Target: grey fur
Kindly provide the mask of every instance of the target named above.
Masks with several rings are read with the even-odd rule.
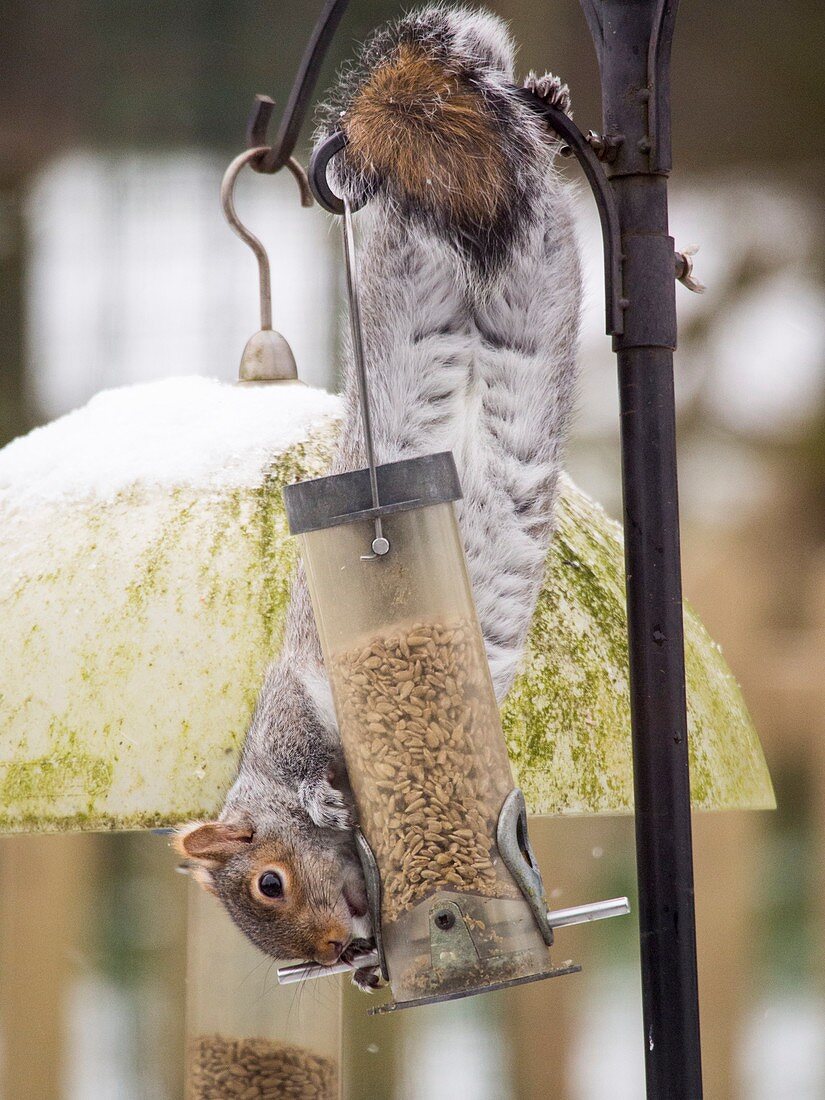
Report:
[[[387,39],[423,27],[449,59],[467,65],[485,96],[500,103],[501,141],[519,153],[511,165],[518,202],[509,210],[503,249],[492,269],[473,264],[450,229],[408,207],[400,210],[397,187],[370,181],[370,200],[357,218],[363,319],[378,460],[384,462],[444,450],[454,451],[464,490],[459,519],[497,697],[502,700],[513,682],[540,588],[550,539],[562,450],[574,399],[581,282],[569,187],[555,172],[552,163],[558,145],[511,92],[513,48],[504,25],[492,15],[437,6],[406,17]],[[294,580],[282,652],[269,671],[246,738],[237,778],[227,798],[220,820],[252,822],[256,836],[295,839],[298,852],[313,827],[316,832],[306,850],[314,865],[332,851],[337,865],[333,893],[355,864],[353,850],[338,839],[352,822],[352,808],[330,694],[303,571]],[[353,374],[348,354],[344,381],[345,420],[332,470],[341,471],[365,465]],[[530,76],[530,87],[567,104],[566,91],[555,78]],[[292,956],[302,942],[285,928],[278,936],[279,952]],[[342,165],[338,182],[355,194],[362,183]],[[353,919],[353,936],[367,934],[363,917]],[[380,46],[366,48],[370,65],[380,61]],[[357,88],[358,74],[348,73],[343,86]],[[234,916],[238,905],[223,897]]]

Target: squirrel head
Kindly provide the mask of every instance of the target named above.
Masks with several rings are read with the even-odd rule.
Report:
[[[183,868],[220,900],[237,926],[264,953],[276,959],[307,958],[325,965],[335,963],[351,941],[369,936],[366,893],[351,832],[312,826],[286,833],[278,822],[252,822],[244,820],[221,820],[184,826],[177,832],[173,844],[184,860]]]

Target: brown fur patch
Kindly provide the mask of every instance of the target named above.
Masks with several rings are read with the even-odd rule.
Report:
[[[507,196],[506,164],[496,131],[481,96],[456,75],[414,45],[404,44],[373,73],[344,116],[343,125],[349,140],[348,154],[364,170],[393,180],[410,198],[426,206],[444,208],[456,218],[491,221]]]

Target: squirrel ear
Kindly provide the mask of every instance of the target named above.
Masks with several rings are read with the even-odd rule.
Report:
[[[177,832],[173,841],[174,847],[185,859],[198,861],[202,863],[223,864],[232,856],[243,850],[253,840],[254,830],[248,825],[219,822],[195,823],[184,827]]]

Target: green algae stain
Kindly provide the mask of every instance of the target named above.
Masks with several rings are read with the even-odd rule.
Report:
[[[514,769],[533,813],[632,811],[633,799],[623,550],[618,526],[571,486],[561,496],[558,528],[549,559],[545,582],[530,631],[524,667],[502,709],[503,726]],[[685,607],[686,663],[692,800],[695,808],[772,807],[774,798],[764,758],[738,688],[720,654],[689,608]]]
[[[763,752],[738,685],[726,664],[719,648],[710,638],[695,613],[685,605],[686,673],[689,719],[689,752],[693,805],[708,808],[746,806],[763,809],[776,808],[775,796]]]
[[[250,570],[249,581],[260,585],[257,596],[265,632],[265,642],[268,654],[274,657],[281,644],[286,610],[298,556],[296,540],[290,536],[283,498],[283,486],[309,478],[323,476],[330,462],[335,431],[327,429],[316,433],[310,443],[298,445],[272,462],[265,471],[262,485],[246,492],[254,503],[251,525],[254,535],[254,546],[258,568],[253,576]]]
[[[146,507],[159,509],[150,544],[126,554],[125,621],[116,607],[109,638],[107,609],[93,606],[88,614],[104,624],[105,647],[93,636],[78,650],[66,705],[50,727],[47,754],[23,761],[29,721],[22,711],[24,690],[10,707],[14,742],[0,767],[0,831],[159,827],[215,810],[226,784],[225,760],[242,740],[265,668],[280,647],[297,553],[297,542],[289,536],[282,494],[284,484],[325,474],[335,436],[334,424],[270,463],[259,486],[198,494],[178,488],[158,501],[132,490],[122,495],[107,520],[118,533],[118,510]],[[531,811],[542,813],[616,812],[632,809],[623,554],[617,526],[574,488],[566,488],[560,501],[558,525],[521,670],[501,714],[508,748]],[[738,689],[720,654],[693,616],[686,614],[688,692],[693,737],[689,741],[695,806],[768,805],[772,797],[763,758]],[[165,684],[195,638],[209,651],[196,670],[204,686],[184,718],[174,691],[153,713],[151,726],[122,704],[118,689],[138,663],[151,671],[150,683]],[[156,783],[151,761],[159,738],[176,753],[169,774]],[[118,754],[117,737],[128,732],[140,739],[141,753]],[[129,806],[119,810],[110,794],[116,776],[118,790],[129,791]],[[92,540],[106,550],[108,526],[101,518]],[[193,749],[208,773],[194,778]],[[65,564],[69,576],[82,566],[82,555]],[[223,716],[219,727],[213,716],[217,708]]]
[[[589,514],[588,502],[569,489],[560,499],[558,529],[553,542],[544,583],[530,631],[524,668],[505,704],[502,717],[511,758],[532,810],[545,813],[595,812],[630,808],[632,799],[626,674],[627,648],[622,592],[623,574],[621,546],[610,523],[599,510]]]
[[[51,752],[38,758],[7,764],[0,786],[0,805],[16,808],[15,817],[19,816],[17,811],[28,812],[49,807],[66,799],[77,800],[78,796],[86,803],[86,813],[92,813],[96,801],[105,797],[111,788],[115,767],[111,760],[89,754],[78,747],[76,737],[69,735],[65,741],[59,741]]]

